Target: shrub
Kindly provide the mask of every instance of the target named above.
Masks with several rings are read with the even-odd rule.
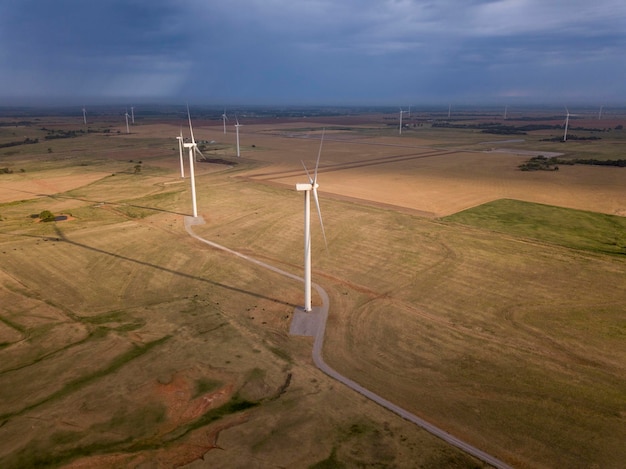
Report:
[[[43,210],[39,215],[39,219],[44,222],[46,222],[55,221],[55,217],[53,213],[48,210]]]

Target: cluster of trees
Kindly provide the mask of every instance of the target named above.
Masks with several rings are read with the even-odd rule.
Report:
[[[75,131],[77,130],[67,130],[69,131],[61,130],[53,130],[41,129],[43,130],[47,130],[47,134],[44,138],[47,140],[59,139],[68,138],[74,138],[78,136],[78,134],[82,134],[85,132],[81,130]]]
[[[556,158],[547,158],[542,155],[532,158],[526,162],[519,165],[518,168],[523,171],[536,171],[540,170],[547,171],[556,171],[559,169],[555,162]]]
[[[567,136],[567,140],[586,141],[590,141],[601,140],[601,137],[595,136],[587,136],[589,137],[578,136],[574,134],[568,134]],[[562,142],[564,137],[560,136],[556,136],[556,137],[547,138],[545,139],[541,139],[541,141],[558,142]]]
[[[585,159],[574,159],[570,161],[564,160],[558,160],[557,158],[557,163],[562,164],[575,164],[596,165],[605,166],[626,167],[626,159],[610,160]]]
[[[25,126],[29,126],[33,124],[29,121],[19,121],[15,122],[0,122],[0,127],[12,127]]]
[[[458,124],[447,122],[434,122],[431,127],[481,130],[482,133],[509,135],[524,135],[528,132],[542,130],[549,130],[564,129],[563,124],[553,125],[555,124],[529,124],[518,126],[502,124],[504,123],[493,122],[470,124]],[[611,128],[602,128],[604,129],[581,127],[570,127],[570,130],[578,131],[597,132],[608,132],[612,130]],[[586,140],[595,140],[600,137],[579,137],[571,139]],[[622,130],[624,125],[617,125],[614,130]],[[558,138],[546,140],[547,141],[557,141]]]
[[[22,145],[33,144],[39,143],[39,139],[35,138],[36,139],[25,138],[24,140],[5,143],[0,144],[0,148],[5,148]]]
[[[607,166],[626,167],[626,159],[610,160],[586,159],[560,159],[557,157],[552,157],[548,158],[542,155],[539,155],[518,166],[519,169],[523,171],[534,171],[538,170],[551,171],[558,171],[558,165],[573,165],[578,164]]]
[[[481,134],[482,133],[501,135],[526,135],[527,132],[515,129],[515,128],[507,126],[502,126],[501,128],[485,129],[481,130]]]
[[[464,129],[470,129],[479,130],[483,133],[506,135],[525,135],[528,131],[560,129],[561,125],[537,124],[529,124],[521,126],[507,125],[495,122],[488,123],[466,124],[454,124],[447,122],[434,122],[431,127],[434,127]]]

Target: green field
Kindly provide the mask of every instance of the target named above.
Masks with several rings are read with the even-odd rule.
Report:
[[[544,242],[574,249],[609,254],[626,255],[626,218],[615,216],[562,208],[512,200],[499,200],[443,218],[447,221],[463,224],[521,237],[525,237]]]

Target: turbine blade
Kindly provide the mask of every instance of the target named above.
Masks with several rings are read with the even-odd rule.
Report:
[[[317,210],[321,228],[324,241],[326,250],[328,253],[328,248],[327,241],[324,228],[319,202],[317,190],[315,186],[313,186],[313,190],[312,190]]]
[[[322,133],[318,155],[315,168],[314,177],[312,183],[313,184],[315,184],[317,180],[317,176],[320,159],[321,155],[324,138],[325,132],[325,128],[324,128]]]
[[[206,156],[201,152],[197,146],[192,147],[194,148],[194,152],[196,152],[200,154],[204,160],[207,160]]]
[[[306,174],[309,179],[310,183],[313,184],[313,179],[311,177],[309,172],[304,163],[305,162],[301,160],[302,164]]]
[[[187,103],[188,118],[190,129],[192,143],[195,144],[195,142],[192,125],[189,108],[188,104]]]

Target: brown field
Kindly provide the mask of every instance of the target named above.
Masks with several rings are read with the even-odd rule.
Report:
[[[324,359],[347,377],[516,467],[620,467],[626,456],[622,443],[626,438],[625,262],[622,257],[585,252],[443,221],[439,218],[496,199],[506,198],[626,216],[626,180],[623,168],[564,166],[557,172],[520,172],[516,166],[528,158],[513,153],[520,150],[623,158],[624,135],[617,131],[600,143],[570,142],[566,145],[539,141],[546,132],[524,136],[524,142],[462,130],[417,127],[402,134],[373,117],[241,122],[242,159],[233,158],[235,137],[213,121],[194,120],[196,139],[216,142],[205,147],[205,156],[230,160],[232,165],[199,163],[196,170],[200,213],[208,223],[194,229],[201,236],[301,275],[302,202],[292,185],[305,180],[300,160],[313,170],[322,126],[328,127],[319,170],[320,196],[329,246],[326,254],[319,231],[314,228],[314,280],[327,290],[331,300]],[[182,218],[191,211],[188,182],[179,180],[177,141],[180,122],[140,122],[128,136],[119,124],[106,120],[92,126],[114,131],[0,149],[0,165],[14,171],[0,177],[0,467],[482,467],[480,463],[370,402],[319,372],[310,359],[311,339],[288,335],[293,308],[301,303],[301,284],[201,245],[184,232]],[[73,217],[65,222],[39,223],[32,216],[46,209]],[[83,125],[60,117],[45,126],[72,130]],[[19,128],[25,134],[42,138],[40,129]],[[0,126],[0,143],[13,138]],[[139,160],[142,172],[132,174]]]

